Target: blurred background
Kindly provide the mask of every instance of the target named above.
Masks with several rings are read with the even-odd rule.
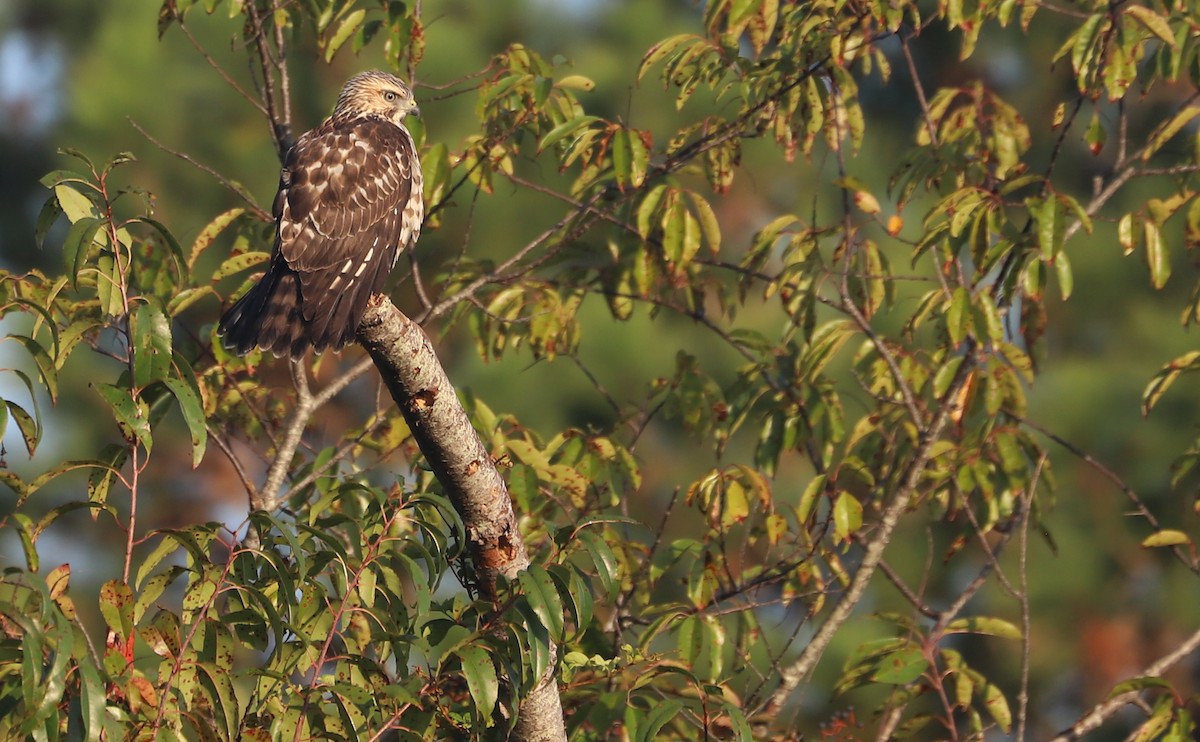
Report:
[[[156,213],[186,247],[214,216],[240,202],[202,170],[157,147],[134,127],[238,182],[269,209],[279,167],[265,120],[222,81],[176,27],[157,38],[156,4],[142,0],[10,0],[0,5],[0,268],[62,270],[54,238],[40,251],[32,235],[46,192],[37,179],[66,163],[56,149],[73,146],[100,162],[125,149],[138,157],[123,177],[153,194]],[[1076,278],[1071,300],[1047,299],[1047,333],[1035,353],[1040,373],[1030,393],[1029,417],[1097,458],[1129,484],[1162,520],[1196,533],[1195,492],[1171,490],[1171,463],[1196,439],[1200,389],[1184,381],[1145,420],[1139,411],[1142,390],[1161,365],[1198,344],[1178,319],[1196,278],[1178,235],[1171,235],[1175,275],[1163,291],[1152,290],[1143,259],[1123,256],[1115,238],[1115,218],[1156,193],[1136,183],[1106,209],[1093,236],[1079,236],[1068,245]],[[1033,541],[1031,583],[1035,617],[1033,701],[1041,732],[1056,729],[1195,628],[1200,612],[1196,579],[1162,553],[1138,545],[1149,531],[1119,489],[1067,451],[1050,443],[1059,496],[1042,523],[1051,538]],[[635,85],[640,56],[655,42],[675,33],[700,31],[702,8],[689,0],[506,0],[502,1],[426,0],[427,52],[415,80],[427,138],[454,146],[473,131],[474,94],[447,96],[441,87],[485,66],[490,57],[518,40],[549,59],[559,54],[597,86],[581,98],[589,112],[660,132],[674,131],[675,102],[654,77]],[[700,357],[716,378],[730,377],[741,360],[687,320],[664,315],[614,323],[602,300],[586,303],[579,359],[534,364],[526,352],[509,353],[499,362],[483,363],[462,327],[434,336],[452,381],[549,438],[567,426],[608,431],[616,416],[588,378],[590,373],[617,401],[644,399],[647,379],[671,376],[679,348]],[[918,70],[930,87],[981,79],[1017,108],[1035,132],[1046,132],[1056,103],[1070,95],[1070,75],[1045,65],[1065,36],[1053,18],[1039,19],[1029,33],[992,34],[969,61],[958,62],[958,41],[932,27],[918,44]],[[733,259],[755,230],[781,211],[812,212],[836,207],[833,163],[823,154],[788,165],[768,144],[749,143],[731,194],[714,202]],[[427,279],[458,255],[502,260],[558,214],[553,203],[499,184],[495,196],[460,195],[439,230],[423,236],[416,256]],[[236,525],[245,514],[245,496],[225,464],[211,452],[197,474],[177,477],[190,463],[181,444],[176,468],[160,462],[146,488],[147,527],[220,520]],[[33,474],[116,436],[85,384],[116,370],[69,365],[58,409],[46,409],[47,436],[34,460],[28,460],[12,431],[5,441],[5,462],[18,473]],[[887,85],[877,74],[862,80],[868,138],[851,174],[883,194],[897,154],[913,143],[918,109],[901,64]],[[664,421],[638,447],[645,481],[630,514],[652,524],[673,490],[711,465],[678,427]],[[293,115],[298,133],[326,116],[342,82],[355,71],[383,65],[376,48],[354,56],[347,47],[327,66],[309,49],[293,50]],[[80,538],[71,525],[87,522],[83,513],[62,518],[44,543],[77,568],[77,579],[111,577],[99,528]],[[235,30],[220,12],[190,15],[188,25],[213,59],[252,90]],[[1070,135],[1056,175],[1056,187],[1085,197],[1111,161],[1111,151],[1091,154],[1081,136]],[[927,558],[938,559],[946,547],[912,525],[887,550],[890,562],[915,582]],[[375,382],[363,382],[346,394],[321,422],[336,434],[374,404]],[[835,677],[846,650],[881,628],[862,617],[822,661],[821,675]],[[1178,90],[1149,90],[1146,129],[1179,98]],[[985,591],[977,610],[1013,618],[1013,601]],[[942,590],[951,595],[976,573],[980,563],[963,559]],[[187,315],[204,335],[220,310],[212,301]],[[914,236],[930,203],[916,200],[900,213]],[[863,611],[903,605],[882,582]],[[784,467],[776,488],[802,490],[807,474]],[[402,278],[393,296],[402,309],[417,307],[410,283]],[[817,719],[840,702],[809,694],[804,701]],[[20,547],[5,533],[0,559],[19,564]],[[28,363],[10,344],[1,344],[0,365]],[[1053,140],[1035,137],[1033,162],[1046,161]],[[1192,661],[1175,678],[1185,683],[1200,667]],[[81,495],[63,491],[47,494],[46,504]],[[910,258],[898,247],[889,257],[899,267]],[[12,509],[12,495],[0,492],[0,510]],[[753,441],[735,441],[733,451],[748,450]],[[1016,648],[996,641],[997,654]],[[753,310],[739,320],[753,327]],[[996,660],[1011,671],[1016,659]],[[342,365],[359,357],[351,348]]]

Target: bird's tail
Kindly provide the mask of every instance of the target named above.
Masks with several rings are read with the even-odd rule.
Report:
[[[270,351],[277,357],[288,355],[298,360],[313,344],[308,323],[303,320],[300,309],[300,285],[297,274],[277,255],[272,261],[266,274],[221,317],[218,330],[225,347],[243,355],[258,347]]]

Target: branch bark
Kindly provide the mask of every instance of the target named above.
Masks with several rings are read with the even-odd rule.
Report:
[[[1123,707],[1134,702],[1141,697],[1141,691],[1134,690],[1112,696],[1089,710],[1072,726],[1055,737],[1051,742],[1070,742],[1081,739],[1090,732],[1096,729]],[[1195,651],[1200,647],[1200,630],[1197,630],[1177,647],[1146,668],[1138,677],[1151,678],[1161,677],[1166,671]]]
[[[358,330],[359,342],[367,349],[427,461],[464,522],[472,570],[481,596],[496,601],[498,577],[514,580],[530,563],[506,486],[483,443],[470,422],[423,329],[400,312],[385,296],[373,296]],[[521,704],[512,739],[534,741],[567,740],[553,661],[545,674]]]
[[[921,475],[929,461],[933,445],[939,438],[956,407],[950,400],[955,399],[965,383],[973,364],[969,355],[967,360],[962,363],[943,398],[938,412],[922,433],[921,440],[905,474],[901,485],[880,520],[876,533],[868,544],[859,567],[845,593],[834,607],[830,615],[795,661],[781,671],[781,683],[768,700],[762,712],[765,719],[775,719],[791,695],[819,661],[829,644],[863,597],[876,569],[882,561],[884,552],[901,517],[908,508],[918,488]]]

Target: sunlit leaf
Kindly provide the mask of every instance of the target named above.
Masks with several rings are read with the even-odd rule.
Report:
[[[1157,531],[1153,534],[1145,538],[1141,543],[1142,547],[1149,548],[1175,546],[1186,545],[1191,543],[1191,538],[1185,533],[1178,530],[1167,529]]]
[[[862,505],[854,496],[844,491],[839,493],[833,504],[833,512],[835,533],[839,540],[847,540],[862,527],[863,510]]]
[[[326,42],[324,58],[327,63],[331,61],[338,50],[355,32],[363,21],[366,15],[366,9],[361,8],[351,12],[344,18],[331,38]]]
[[[972,616],[952,620],[946,627],[946,633],[969,633],[990,635],[1010,639],[1018,640],[1022,638],[1022,631],[1012,623],[999,618],[980,616]]]
[[[129,331],[133,355],[134,385],[139,388],[144,387],[154,382],[166,379],[171,369],[172,351],[172,339],[170,322],[159,304],[152,300],[140,304],[131,312]]]

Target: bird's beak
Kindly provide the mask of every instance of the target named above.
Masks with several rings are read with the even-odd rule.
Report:
[[[421,115],[419,107],[415,100],[412,100],[408,106],[407,115],[411,115],[416,117],[420,117]]]

